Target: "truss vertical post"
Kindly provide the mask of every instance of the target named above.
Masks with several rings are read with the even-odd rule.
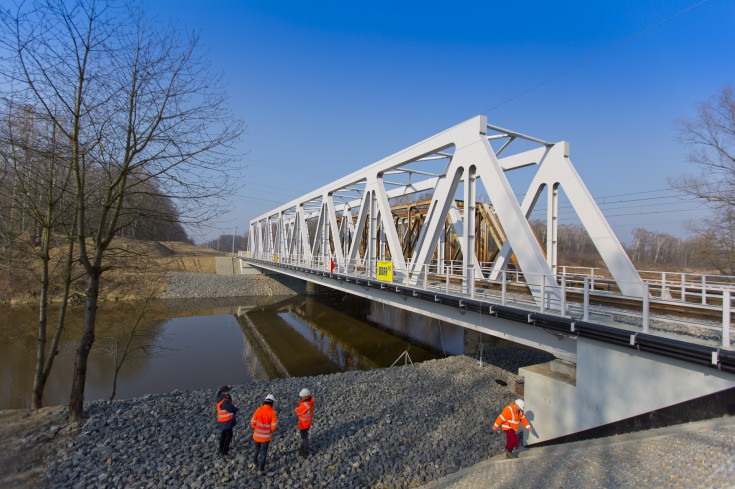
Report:
[[[369,235],[368,259],[368,270],[366,270],[368,277],[374,277],[375,275],[376,260],[377,254],[377,224],[376,207],[374,191],[372,189],[369,193],[369,232],[368,230]]]
[[[555,276],[557,272],[558,218],[558,188],[559,184],[555,183],[547,188],[547,196],[548,200],[547,209],[547,261],[551,269],[553,275]]]
[[[464,171],[464,202],[462,230],[463,231],[462,248],[462,253],[463,257],[462,264],[462,278],[463,286],[469,294],[470,288],[470,270],[474,268],[474,258],[476,253],[475,240],[476,211],[475,194],[475,168],[473,164]]]

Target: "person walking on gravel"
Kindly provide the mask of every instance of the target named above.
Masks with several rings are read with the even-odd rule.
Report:
[[[301,445],[299,450],[299,454],[304,457],[307,457],[309,452],[308,433],[310,427],[313,419],[314,404],[315,402],[308,388],[304,388],[299,392],[300,400],[299,406],[294,411],[298,418],[298,427],[300,431],[301,439]]]
[[[267,452],[271,437],[278,424],[276,413],[272,406],[275,402],[275,398],[272,394],[268,394],[263,403],[254,413],[250,423],[254,430],[253,436],[254,442],[254,447],[253,462],[259,469],[261,475],[265,474],[265,468]],[[259,454],[262,449],[262,453],[259,461]]]
[[[216,399],[218,427],[221,432],[218,454],[223,457],[228,456],[230,445],[233,435],[233,427],[237,424],[236,417],[238,410],[233,404],[229,393],[230,387],[224,386],[219,389]]]
[[[506,442],[505,453],[507,458],[514,458],[518,456],[511,452],[520,444],[520,442],[516,433],[519,429],[521,423],[525,426],[528,431],[532,433],[533,429],[526,419],[523,411],[525,406],[523,400],[517,399],[512,403],[505,407],[494,423],[493,430],[499,429],[498,427],[502,428],[506,436]]]

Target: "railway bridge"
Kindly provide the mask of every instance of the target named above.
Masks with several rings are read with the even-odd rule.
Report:
[[[550,352],[558,358],[548,364],[523,368],[526,405],[536,421],[539,443],[644,416],[678,404],[691,411],[724,392],[732,402],[715,401],[714,413],[735,410],[735,355],[729,338],[734,277],[637,271],[571,163],[568,142],[553,143],[488,124],[485,117],[477,116],[268,212],[251,221],[248,249],[238,255],[241,261],[269,273],[279,273],[448,322],[486,334]],[[559,265],[557,250],[559,193],[562,189],[603,260],[605,268],[576,268]],[[507,176],[519,168],[535,169],[521,202],[515,195]],[[538,239],[528,219],[541,200],[546,199],[545,244]]]

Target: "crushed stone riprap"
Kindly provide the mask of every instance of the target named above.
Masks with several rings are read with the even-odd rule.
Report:
[[[505,438],[491,426],[501,409],[517,397],[514,391],[517,375],[493,365],[479,365],[472,357],[460,356],[397,367],[299,378],[277,379],[232,387],[233,403],[240,409],[230,459],[217,457],[219,433],[217,429],[214,399],[218,387],[147,396],[131,400],[87,402],[87,417],[78,434],[53,461],[47,474],[57,487],[186,487],[383,488],[416,487],[502,452]],[[259,476],[251,463],[252,433],[248,420],[268,393],[275,394],[279,425],[268,450],[267,475]],[[300,437],[293,409],[297,406],[299,389],[309,387],[316,401],[315,419],[310,432],[311,455],[305,459],[298,455]],[[517,350],[509,347],[505,353],[511,357]],[[222,383],[227,383],[227,374],[223,373]]]
[[[165,291],[159,297],[163,299],[247,297],[265,297],[304,294],[306,286],[304,281],[283,275],[237,275],[206,274],[173,272],[169,275],[169,282]]]

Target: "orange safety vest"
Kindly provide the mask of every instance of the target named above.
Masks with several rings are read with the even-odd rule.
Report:
[[[265,442],[270,441],[272,433],[276,428],[278,424],[276,413],[272,407],[266,404],[264,404],[255,411],[250,423],[254,430],[253,439],[257,442]]]
[[[298,427],[301,431],[303,429],[307,429],[312,425],[313,412],[313,408],[315,401],[312,396],[310,401],[306,401],[304,400],[300,401],[300,405],[293,411],[298,417]]]
[[[531,428],[522,410],[514,411],[512,404],[505,407],[494,423],[493,429],[501,428],[504,430],[518,430],[521,422],[529,431]]]
[[[234,418],[234,413],[224,410],[222,407],[223,402],[230,399],[224,398],[217,404],[217,412],[218,422],[225,422],[230,420]]]

